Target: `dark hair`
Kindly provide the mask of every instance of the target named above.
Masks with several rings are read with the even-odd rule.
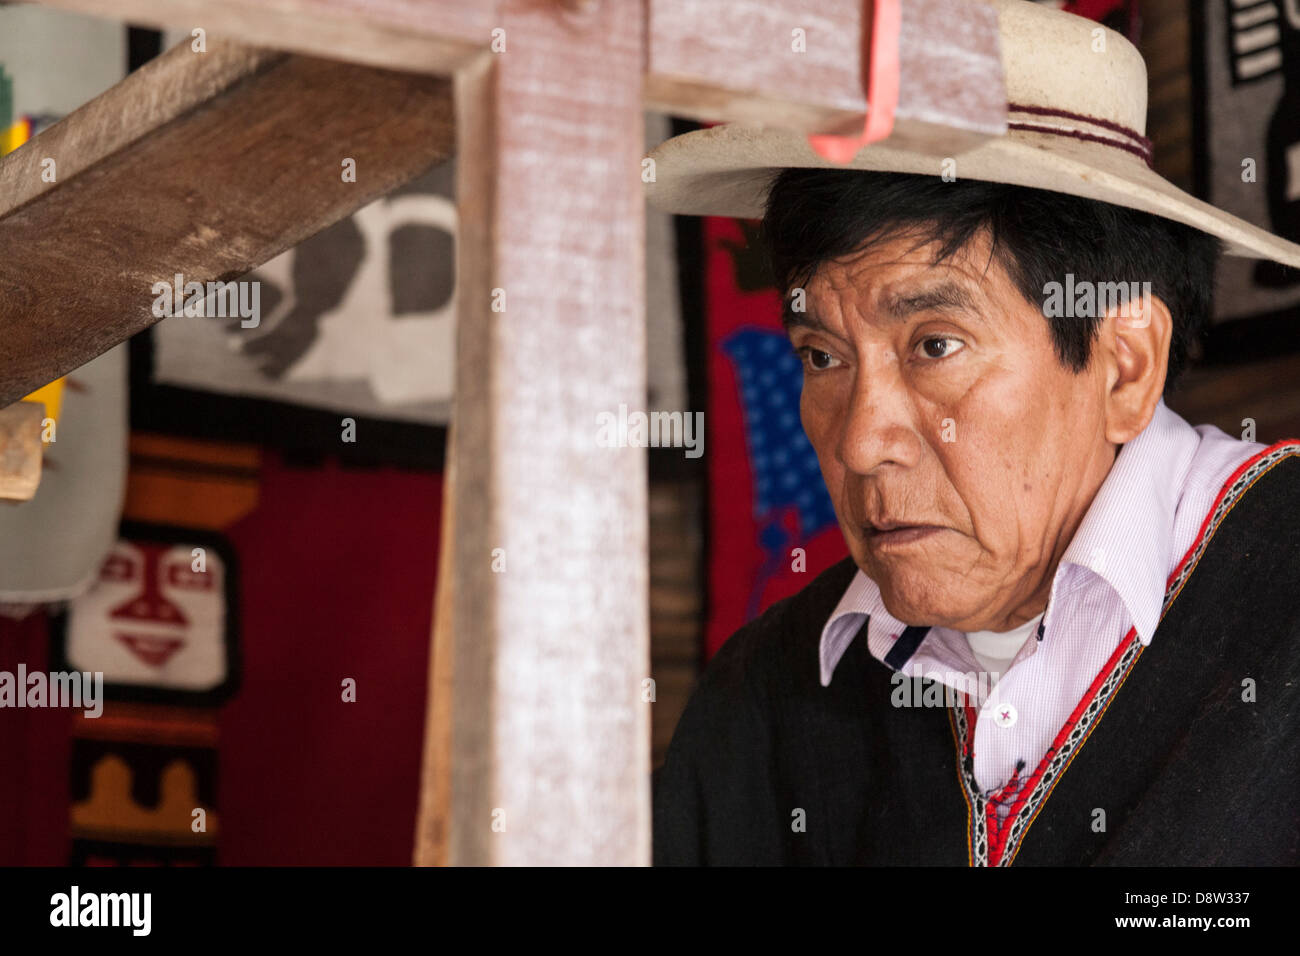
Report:
[[[773,180],[762,228],[774,276],[783,294],[806,284],[823,263],[889,238],[915,235],[918,245],[938,242],[937,263],[949,258],[985,229],[991,237],[992,251],[1026,301],[1042,308],[1045,286],[1073,273],[1076,282],[1151,282],[1151,293],[1166,302],[1173,320],[1165,395],[1185,366],[1190,346],[1201,338],[1208,324],[1215,267],[1223,246],[1216,237],[1162,217],[1094,200],[1032,188],[973,180],[946,182],[937,176],[853,170],[792,168],[781,171]],[[1061,364],[1077,373],[1088,367],[1100,317],[1045,317]]]

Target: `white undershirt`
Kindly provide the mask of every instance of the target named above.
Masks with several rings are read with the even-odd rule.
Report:
[[[984,631],[967,633],[966,637],[973,653],[982,668],[993,676],[991,680],[993,684],[1005,673],[1025,642],[1035,635],[1043,615],[1041,614],[1011,631],[1003,632]]]

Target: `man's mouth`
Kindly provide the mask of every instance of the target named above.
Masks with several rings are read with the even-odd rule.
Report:
[[[869,522],[863,526],[864,539],[871,547],[900,546],[922,541],[945,529],[941,526],[882,520],[877,522]]]

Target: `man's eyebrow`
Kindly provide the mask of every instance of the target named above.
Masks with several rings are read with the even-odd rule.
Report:
[[[782,302],[781,315],[782,326],[787,335],[792,334],[795,328],[803,327],[826,334],[830,333],[828,327],[816,316],[806,311],[794,311],[791,307],[791,300],[788,295]]]
[[[892,320],[901,321],[919,312],[936,311],[950,311],[963,312],[979,318],[979,312],[975,299],[965,287],[953,282],[945,282],[915,291],[887,293],[881,299],[882,311]],[[782,301],[781,322],[787,335],[792,334],[795,328],[803,327],[830,335],[830,329],[812,313],[805,311],[794,311],[791,307],[791,297],[787,296]]]
[[[945,282],[927,288],[911,292],[889,293],[882,297],[881,305],[886,315],[897,320],[902,320],[918,312],[935,311],[960,311],[979,316],[974,298],[964,286],[951,282]]]

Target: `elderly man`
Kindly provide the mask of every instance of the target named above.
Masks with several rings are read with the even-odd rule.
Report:
[[[673,211],[748,215],[760,203],[791,344],[803,360],[802,415],[851,556],[738,631],[711,662],[683,715],[655,788],[655,862],[662,864],[1300,864],[1300,623],[1293,600],[1300,573],[1300,441],[1265,446],[1187,423],[1163,404],[1209,316],[1211,279],[1222,251],[1300,265],[1300,249],[1181,194],[1150,171],[1144,126],[1145,74],[1136,50],[1110,33],[1111,55],[1088,53],[1094,24],[1029,4],[999,3],[1012,123],[1006,139],[957,159],[958,180],[940,175],[941,158],[870,146],[846,168],[828,168],[795,135],[725,126],[679,137],[656,150],[659,178],[650,198]]]

